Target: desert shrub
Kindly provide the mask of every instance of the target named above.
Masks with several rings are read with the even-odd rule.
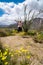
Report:
[[[1,31],[0,33],[0,37],[2,37],[7,36],[6,32]]]
[[[36,35],[36,31],[34,30],[30,30],[26,33],[29,35],[33,35],[31,36]]]
[[[35,41],[41,43],[43,43],[43,32],[39,32],[34,38]]]
[[[11,29],[11,35],[13,35],[17,34],[17,30],[13,29],[12,31]]]
[[[27,34],[27,33],[23,31],[24,32],[20,32],[19,35],[22,36],[26,36]]]
[[[8,29],[3,29],[5,30],[0,30],[0,37],[2,37],[14,35],[17,33],[17,30],[12,29],[14,30],[10,29],[12,30]]]
[[[38,33],[42,35],[43,35],[43,31],[39,31]]]
[[[13,29],[12,31],[13,33],[17,33],[17,30]]]
[[[3,37],[11,35],[10,32],[5,29],[1,29],[3,30],[0,30],[0,37]]]

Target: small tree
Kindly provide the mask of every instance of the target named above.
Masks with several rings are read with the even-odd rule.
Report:
[[[38,10],[37,14],[36,15],[36,10],[30,9],[30,10],[28,14],[28,21],[27,19],[26,8],[27,10],[27,5],[24,4],[24,21],[23,28],[25,32],[29,32],[27,31],[29,30],[32,23],[33,23],[33,19],[37,17],[38,15],[42,13],[42,10]],[[29,17],[32,12],[34,13],[32,15],[30,20],[30,17]]]
[[[24,21],[23,28],[26,33],[28,31],[27,24],[27,19],[26,21],[27,17],[26,11],[27,5],[24,4]]]

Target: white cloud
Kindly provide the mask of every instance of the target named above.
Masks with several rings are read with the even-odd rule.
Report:
[[[3,22],[6,24],[14,23],[14,19],[15,20],[21,17],[23,20],[24,16],[24,6],[23,5],[24,3],[28,5],[27,10],[27,12],[31,9],[38,11],[39,9],[43,10],[43,0],[38,1],[36,0],[25,0],[24,2],[16,4],[13,2],[8,3],[4,2],[0,2],[0,8],[4,10],[5,11],[5,15],[4,13],[0,18],[0,23]],[[43,18],[43,15],[42,16]]]

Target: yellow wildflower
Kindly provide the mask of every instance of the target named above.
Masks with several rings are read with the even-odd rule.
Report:
[[[5,60],[7,57],[8,56],[2,56],[2,60]]]
[[[3,54],[3,55],[7,55],[7,51],[6,50]]]
[[[9,64],[7,63],[9,62],[5,62],[5,65]]]
[[[21,53],[20,49],[19,51],[18,49],[18,53]]]
[[[22,52],[26,52],[29,51],[23,48],[21,48],[20,51]]]
[[[23,50],[23,47],[21,47],[20,50]]]
[[[31,56],[29,55],[25,57],[27,57],[28,58],[29,60]]]

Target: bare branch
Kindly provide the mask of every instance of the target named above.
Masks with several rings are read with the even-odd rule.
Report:
[[[28,19],[29,21],[29,16],[32,11],[32,9],[31,9],[28,14]]]

